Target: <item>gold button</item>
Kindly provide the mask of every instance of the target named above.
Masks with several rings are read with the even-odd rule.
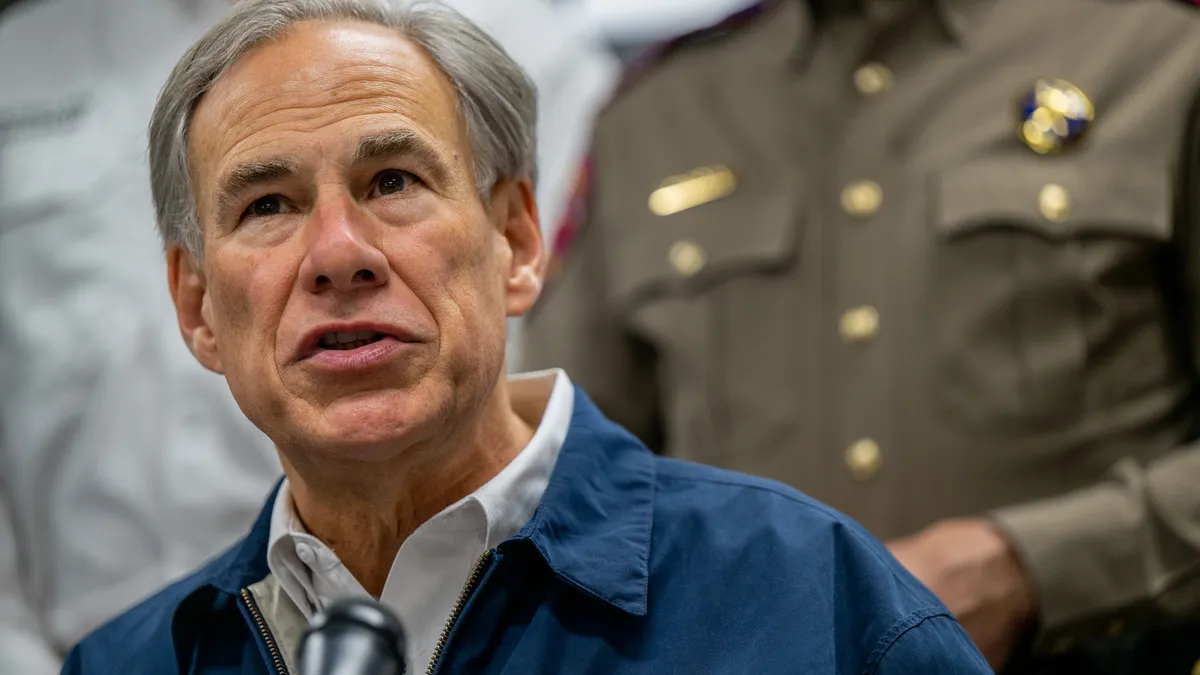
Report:
[[[689,240],[681,240],[672,245],[669,251],[669,260],[676,272],[685,277],[690,277],[695,275],[703,269],[706,263],[706,255],[704,249],[698,244]]]
[[[841,196],[842,205],[845,212],[854,217],[863,218],[870,216],[877,212],[882,203],[883,197],[881,186],[874,181],[864,180],[853,182],[845,187]]]
[[[854,74],[854,82],[856,87],[861,94],[870,96],[890,89],[894,82],[893,74],[887,67],[879,63],[868,63],[857,69]]]
[[[1045,218],[1053,222],[1063,222],[1069,217],[1070,205],[1070,196],[1066,189],[1058,184],[1051,183],[1043,186],[1039,195],[1039,210]]]
[[[1190,675],[1200,675],[1200,659],[1194,665]]]
[[[845,341],[851,343],[859,343],[869,341],[877,335],[880,321],[878,312],[874,307],[864,306],[847,311],[842,315],[840,323],[840,333]]]
[[[1119,619],[1114,619],[1109,624],[1106,632],[1109,637],[1117,637],[1123,634],[1125,630],[1125,624],[1123,620]]]
[[[870,439],[862,439],[851,445],[846,451],[846,462],[854,478],[859,481],[869,480],[878,470],[882,460],[881,451],[877,443]]]

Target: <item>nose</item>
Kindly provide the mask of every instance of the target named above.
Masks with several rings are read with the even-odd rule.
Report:
[[[301,280],[307,290],[314,293],[333,291],[345,292],[382,286],[388,281],[388,260],[381,250],[372,243],[367,235],[368,226],[360,222],[361,218],[352,204],[338,204],[319,207],[312,216],[308,250],[300,271]]]

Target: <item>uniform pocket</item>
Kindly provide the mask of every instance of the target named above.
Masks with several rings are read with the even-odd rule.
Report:
[[[631,308],[651,304],[663,296],[700,293],[728,278],[770,270],[786,264],[795,252],[798,221],[798,197],[794,194],[760,195],[735,194],[688,210],[662,217],[646,214],[626,223],[606,257],[610,262],[611,291],[620,305]]]
[[[988,158],[946,171],[933,182],[937,242],[933,258],[931,307],[940,399],[962,421],[975,426],[1055,426],[1076,418],[1087,405],[1086,367],[1103,343],[1120,332],[1121,324],[1144,314],[1136,307],[1160,302],[1153,254],[1171,237],[1170,174],[1163,164],[1092,160],[1081,156],[1043,160],[1022,157]]]
[[[622,222],[620,237],[614,237],[606,254],[611,302],[619,308],[630,328],[655,348],[671,454],[735,469],[750,451],[743,448],[735,458],[731,438],[746,438],[738,429],[750,425],[768,426],[757,417],[768,413],[760,403],[764,392],[780,393],[777,386],[794,386],[792,375],[773,358],[762,358],[796,329],[787,323],[800,321],[801,312],[795,306],[794,277],[785,273],[795,265],[803,214],[799,192],[750,185],[747,189],[731,196],[667,216],[653,216],[648,210]]]

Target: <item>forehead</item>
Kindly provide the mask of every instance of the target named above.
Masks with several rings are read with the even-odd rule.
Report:
[[[211,168],[289,141],[312,140],[312,134],[331,130],[330,139],[343,138],[348,146],[356,142],[359,132],[376,126],[394,129],[402,125],[453,152],[464,140],[452,86],[422,49],[393,29],[368,23],[311,21],[297,24],[281,36],[249,52],[214,83],[195,109],[188,141],[195,169]]]

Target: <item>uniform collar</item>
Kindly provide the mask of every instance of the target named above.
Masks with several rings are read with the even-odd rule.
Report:
[[[915,2],[925,4],[928,8],[936,13],[937,18],[951,37],[960,41],[968,38],[997,0],[807,0],[815,16],[819,17],[824,16],[835,10],[864,10],[874,3],[882,5],[897,5],[906,2]]]
[[[993,7],[998,0],[935,0],[936,10],[941,21],[949,34],[957,40],[962,41],[968,39],[975,29],[981,25],[987,14]]]
[[[532,542],[552,571],[564,581],[625,612],[640,616],[646,613],[650,542],[652,527],[655,471],[654,456],[631,434],[605,418],[581,389],[575,387],[570,426],[547,487],[533,517],[517,535],[500,545],[501,550],[520,541]],[[247,537],[208,569],[207,584],[232,595],[268,576],[267,555],[273,509],[280,488],[277,484]]]

